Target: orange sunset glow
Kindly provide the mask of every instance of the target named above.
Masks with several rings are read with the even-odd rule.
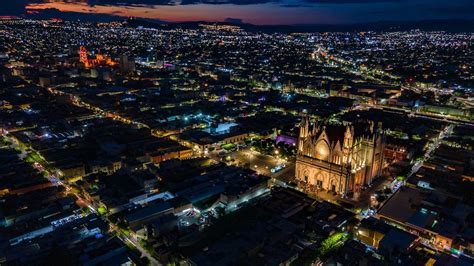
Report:
[[[249,6],[245,5],[213,5],[209,4],[189,5],[180,5],[170,6],[164,5],[149,7],[151,6],[103,6],[99,5],[91,6],[84,3],[44,3],[42,4],[31,4],[26,7],[30,10],[39,10],[53,8],[63,12],[71,12],[101,14],[130,17],[136,17],[152,19],[158,19],[171,22],[194,21],[223,21],[227,18],[237,18],[241,19],[245,22],[256,24],[291,24],[296,22],[301,23],[309,23],[314,22],[316,18],[326,21],[330,21],[333,19],[323,12],[315,11],[310,14],[303,8],[296,8],[292,9],[292,13],[289,14],[286,8],[271,4],[262,4]]]

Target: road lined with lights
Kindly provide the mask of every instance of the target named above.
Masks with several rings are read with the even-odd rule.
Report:
[[[421,168],[424,162],[430,159],[433,153],[440,145],[443,139],[450,136],[453,132],[454,126],[452,125],[448,125],[450,126],[445,127],[436,138],[432,142],[428,144],[428,147],[424,155],[421,160],[417,160],[415,164],[413,166],[410,172],[407,176],[407,178],[411,177],[414,174]]]
[[[381,70],[377,70],[367,69],[358,71],[346,68],[348,66],[352,68],[357,68],[356,64],[341,58],[336,57],[333,55],[325,57],[326,61],[318,59],[320,58],[313,55],[313,59],[317,60],[321,63],[328,62],[336,62],[336,67],[340,68],[340,69],[355,75],[370,79],[379,83],[394,86],[402,86],[402,89],[418,92],[423,91],[418,87],[408,87],[404,86],[400,83],[401,77],[399,77]],[[448,121],[452,123],[474,126],[474,123],[470,120],[450,116],[450,115],[422,112],[417,110],[413,111],[412,110],[394,106],[390,106],[379,104],[366,104],[360,103],[359,105],[372,108],[381,109],[385,111],[395,111],[409,113],[410,116],[431,119],[439,121]],[[434,92],[442,95],[452,93],[452,90],[444,90],[434,87],[430,87],[426,84],[422,84],[421,87],[426,87],[426,90]],[[375,77],[370,73],[375,73],[382,76],[387,77],[392,80],[396,80],[397,82],[392,81],[388,82]],[[327,53],[328,49],[318,46],[317,52],[321,54],[323,53]]]
[[[139,128],[150,128],[149,126],[143,123],[131,120],[115,113],[108,111],[106,111],[98,107],[94,106],[93,106],[83,101],[78,97],[73,94],[64,92],[51,87],[47,89],[51,94],[58,95],[66,95],[73,98],[72,103],[72,104],[76,106],[81,108],[85,108],[92,111],[97,114],[112,118],[113,119],[127,124],[131,124],[136,126]]]
[[[41,171],[41,169],[45,170],[47,174],[45,176],[50,182],[56,186],[63,186],[67,192],[75,196],[78,200],[80,202],[84,203],[92,213],[98,214],[97,209],[92,204],[81,197],[78,193],[74,193],[71,186],[61,180],[62,175],[62,171],[43,164],[48,162],[42,157],[40,153],[32,148],[27,148],[26,145],[15,138],[6,130],[0,130],[0,135],[8,138],[11,143],[11,147],[21,152],[20,159],[25,160],[26,156],[29,154],[28,151],[34,152],[40,156],[43,162],[35,162],[32,164],[35,169]],[[133,121],[115,114],[103,110],[97,107],[92,106],[82,101],[77,96],[50,87],[46,90],[53,95],[67,95],[73,98],[72,102],[75,106],[88,109],[96,113],[102,114],[127,124],[132,124],[140,128],[149,128],[149,126],[142,123]],[[112,223],[106,219],[103,219],[108,223],[111,230],[117,233],[117,235],[121,241],[130,243],[141,252],[141,255],[147,257],[153,265],[161,265],[158,261],[135,241],[124,234]],[[54,172],[56,174],[49,174],[50,171]],[[24,82],[31,83],[30,81],[26,80]]]
[[[405,113],[412,117],[416,117],[421,118],[434,120],[444,122],[449,122],[453,124],[459,124],[469,126],[474,126],[474,122],[469,120],[459,118],[455,118],[448,115],[441,115],[432,113],[428,113],[417,111],[413,111],[398,107],[384,105],[376,104],[365,104],[361,103],[359,108],[372,108],[382,110],[386,112],[400,113],[401,112]]]
[[[62,176],[62,172],[58,169],[51,167],[46,160],[42,157],[40,153],[32,148],[28,148],[25,144],[20,142],[19,140],[15,138],[9,133],[4,132],[0,130],[0,135],[7,138],[10,143],[10,148],[21,151],[19,155],[20,159],[25,160],[27,156],[33,153],[37,154],[41,157],[41,161],[36,161],[32,163],[33,168],[34,168],[42,173],[46,173],[44,175],[53,185],[58,186],[62,186],[66,191],[68,193],[75,196],[80,203],[84,203],[91,212],[98,215],[97,209],[89,202],[83,198],[77,193],[75,193],[71,186],[60,179]],[[141,252],[141,255],[147,257],[153,265],[161,265],[155,258],[144,249],[141,246],[136,240],[126,235],[120,231],[118,227],[106,219],[104,219],[109,225],[110,230],[116,233],[118,238],[125,243],[127,242],[133,245],[137,250]],[[87,215],[82,215],[82,217],[87,217]],[[67,219],[68,223],[71,219]]]
[[[163,265],[157,260],[146,250],[137,242],[136,237],[131,237],[126,235],[122,232],[121,232],[120,228],[111,222],[109,221],[109,227],[111,231],[116,233],[118,238],[123,242],[131,245],[139,251],[141,252],[142,256],[145,256],[150,261],[151,265]]]

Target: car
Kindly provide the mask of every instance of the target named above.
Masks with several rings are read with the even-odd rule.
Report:
[[[188,226],[191,224],[189,222],[184,220],[180,220],[179,223],[181,226]]]

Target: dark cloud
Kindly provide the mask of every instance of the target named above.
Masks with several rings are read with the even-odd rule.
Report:
[[[283,4],[279,6],[287,8],[293,8],[308,7],[311,5],[309,4]]]
[[[25,7],[28,1],[24,0],[0,0],[0,15],[20,15],[25,13]]]
[[[143,17],[149,17],[153,19],[160,19],[151,15],[159,6],[174,5],[177,12],[184,12],[179,16],[183,17],[194,8],[185,5],[198,5],[203,4],[221,6],[223,7],[213,7],[212,10],[221,10],[229,13],[229,16],[236,16],[244,18],[246,22],[258,21],[259,25],[265,23],[265,15],[269,22],[280,20],[273,14],[280,14],[282,21],[298,23],[300,14],[302,21],[314,21],[314,23],[329,23],[333,24],[350,23],[361,23],[377,21],[396,21],[440,19],[474,19],[474,0],[180,0],[63,0],[66,4],[85,3],[91,7],[98,6],[119,6],[121,10],[107,15],[114,16],[126,16],[128,9],[138,6],[143,7]],[[25,13],[25,5],[32,3],[53,3],[49,6],[55,7],[54,2],[60,2],[60,0],[0,0],[0,15],[20,15]],[[89,7],[76,15],[87,17]],[[262,12],[262,17],[253,13],[255,7]],[[199,14],[205,19],[212,21],[212,13],[210,16]],[[234,8],[242,13],[229,12],[233,9],[232,5],[239,7]],[[53,13],[60,14],[61,12],[56,10],[55,12],[44,12],[49,14]],[[285,13],[292,18],[285,20]],[[189,18],[197,15],[189,13]],[[259,7],[252,6],[260,3]],[[247,16],[245,9],[249,11]]]
[[[223,21],[227,23],[238,24],[243,24],[243,20],[239,18],[227,18]]]
[[[171,0],[119,0],[121,1],[113,0],[87,0],[88,4],[92,6],[97,5],[101,5],[122,6],[145,6],[164,5],[170,5],[172,4]]]
[[[409,0],[305,0],[305,1],[310,3],[329,4],[369,4],[386,3],[391,2],[396,3],[405,2]]]
[[[262,4],[267,3],[276,3],[280,1],[281,0],[182,0],[181,5],[203,4],[207,4],[218,5],[225,4],[244,5]]]
[[[461,16],[466,16],[469,18],[474,18],[474,2],[469,2],[471,3],[466,3],[465,5],[461,5],[445,7],[438,7],[432,6],[434,7],[427,8],[427,12],[429,12],[433,14],[434,15],[453,14],[457,14]]]
[[[112,21],[123,20],[123,16],[120,15],[120,13],[102,14],[91,13],[69,12],[64,12],[59,10],[55,8],[50,8],[42,10],[40,12],[29,15],[30,18],[39,19],[44,19],[59,18],[67,20],[81,20],[85,21],[104,22],[108,22]],[[157,19],[151,20],[156,23],[162,23],[162,21]]]

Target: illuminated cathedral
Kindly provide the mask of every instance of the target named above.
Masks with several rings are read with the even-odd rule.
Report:
[[[307,189],[315,191],[322,190],[336,193],[342,196],[349,196],[360,191],[363,186],[367,186],[371,184],[375,178],[381,175],[383,160],[383,148],[384,142],[383,132],[380,125],[376,128],[373,122],[360,122],[352,124],[338,125],[323,124],[325,123],[311,125],[308,119],[304,117],[300,130],[298,141],[298,149],[296,163],[296,179],[300,185]]]
[[[79,54],[79,58],[80,62],[84,65],[85,68],[90,68],[98,66],[114,66],[118,64],[109,57],[106,57],[101,54],[96,54],[96,57],[92,59],[88,58],[87,51],[85,47],[86,46],[80,46]]]

